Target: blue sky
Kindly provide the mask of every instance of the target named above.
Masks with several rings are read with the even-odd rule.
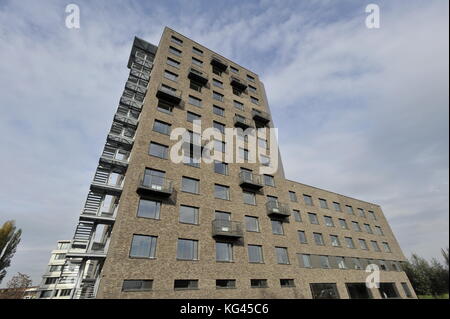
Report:
[[[406,255],[416,252],[427,258],[439,256],[441,247],[448,246],[449,176],[448,139],[448,1],[375,1],[381,8],[381,28],[375,30],[364,27],[366,1],[94,1],[74,1],[81,9],[81,29],[69,30],[64,26],[66,1],[0,1],[0,92],[1,100],[0,134],[2,178],[0,185],[0,223],[13,218],[23,230],[23,238],[3,285],[18,271],[28,273],[38,283],[57,240],[71,238],[128,73],[126,64],[134,35],[157,44],[166,25],[258,73],[265,85],[275,124],[279,129],[279,141],[287,178],[380,204]]]

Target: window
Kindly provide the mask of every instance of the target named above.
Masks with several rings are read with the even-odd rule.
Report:
[[[230,66],[230,71],[234,73],[239,73],[239,70],[236,68],[232,66]]]
[[[375,233],[378,235],[384,235],[384,234],[380,226],[375,226]]]
[[[216,79],[212,79],[214,80],[212,81],[214,86],[221,88],[225,87],[223,86],[223,82],[220,81]]]
[[[342,211],[340,203],[336,202],[333,202],[333,206],[335,211],[340,212]]]
[[[224,116],[225,110],[222,108],[215,105],[213,105],[213,113],[220,116]]]
[[[168,151],[168,147],[164,145],[153,142],[151,142],[150,145],[149,153],[150,155],[164,159],[167,159]]]
[[[159,99],[158,104],[157,108],[159,112],[160,111],[164,113],[171,114],[172,114],[173,110],[173,105],[160,100]]]
[[[173,81],[177,81],[178,77],[178,75],[172,72],[165,70],[164,75],[164,77],[168,79]]]
[[[249,216],[245,216],[245,218],[246,230],[252,232],[258,232],[260,231],[258,217]]]
[[[59,296],[61,297],[64,296],[70,296],[70,295],[72,291],[72,289],[62,289],[60,292]]]
[[[364,210],[361,208],[357,208],[358,213],[360,217],[366,217]]]
[[[300,211],[296,210],[293,210],[293,212],[294,218],[296,222],[302,222],[301,214]]]
[[[171,42],[175,43],[179,45],[182,45],[183,41],[180,39],[174,36],[171,36]]]
[[[329,257],[327,256],[321,255],[323,256],[319,256],[320,264],[321,268],[327,269],[331,268],[330,266]]]
[[[380,294],[383,299],[394,298],[399,298],[399,296],[396,288],[394,283],[380,283],[379,290]]]
[[[62,265],[53,265],[49,267],[49,272],[57,272],[62,270]]]
[[[319,199],[319,203],[321,208],[328,209],[328,205],[326,200],[324,199]]]
[[[329,227],[334,227],[334,223],[332,217],[328,216],[324,216],[325,225]]]
[[[218,174],[227,175],[228,175],[228,164],[226,163],[221,162],[217,161],[214,161],[214,172]]]
[[[203,61],[199,60],[199,59],[192,57],[192,63],[198,66],[202,66],[203,65]]]
[[[337,235],[330,235],[331,246],[332,245],[334,247],[340,247],[341,245],[339,239]]]
[[[367,233],[372,234],[373,234],[373,232],[370,225],[368,224],[364,224],[364,227]]]
[[[371,299],[372,297],[368,288],[367,288],[365,283],[346,283],[347,290],[349,295],[350,299]]]
[[[257,105],[259,105],[259,99],[255,98],[257,97],[250,96],[250,98],[251,102]]]
[[[266,288],[268,287],[267,280],[265,279],[251,279],[250,282],[251,288]]]
[[[377,220],[375,213],[372,211],[368,211],[369,216],[374,220]]]
[[[250,85],[248,85],[248,88],[251,93],[256,93],[257,91],[256,87],[254,87]]]
[[[413,297],[413,296],[410,289],[409,288],[408,284],[406,282],[402,282],[401,284],[406,296],[406,297],[410,298]]]
[[[293,191],[289,191],[289,193],[290,201],[295,202],[297,202],[297,197],[295,192]]]
[[[54,256],[54,260],[60,260],[65,259],[65,254],[55,254]]]
[[[251,263],[263,263],[263,257],[262,250],[262,246],[256,245],[248,245],[248,249],[249,261]]]
[[[212,66],[212,72],[217,75],[220,76],[222,75],[222,70],[215,66]]]
[[[122,287],[122,291],[126,292],[127,291],[148,291],[152,290],[153,280],[124,280],[123,283]]]
[[[133,235],[132,243],[131,246],[130,257],[153,258],[155,258],[155,254],[157,241],[157,237],[153,236],[137,235]]]
[[[263,176],[264,180],[264,184],[267,186],[270,186],[275,187],[274,178],[273,176],[269,175],[265,175]]]
[[[202,100],[196,97],[189,95],[188,100],[189,104],[191,104],[195,106],[200,107],[202,106]]]
[[[248,81],[255,82],[255,78],[253,76],[249,75],[247,75],[247,79]]]
[[[242,111],[244,111],[244,104],[235,100],[233,102],[234,107]]]
[[[304,267],[305,268],[312,268],[311,260],[311,256],[308,254],[299,254],[299,259],[300,265]]]
[[[192,52],[198,55],[203,56],[203,51],[195,47],[193,47],[192,50]]]
[[[198,289],[198,280],[175,280],[174,283],[174,289],[177,290],[197,289]]]
[[[221,242],[216,242],[216,261],[221,261],[232,262],[233,260],[233,246],[231,243]]]
[[[254,205],[256,205],[256,198],[255,193],[250,192],[246,191],[243,191],[243,200],[245,204]]]
[[[385,271],[389,270],[387,268],[386,262],[383,260],[379,260],[379,262],[381,270]]]
[[[52,295],[53,291],[51,290],[43,290],[45,291],[41,291],[40,296],[40,298],[50,298]]]
[[[180,205],[179,214],[179,222],[184,223],[197,225],[198,224],[199,208],[190,206]]]
[[[347,248],[349,248],[354,249],[355,247],[353,240],[351,237],[345,237],[345,240]]]
[[[213,91],[213,99],[219,101],[223,102],[224,98],[224,95],[221,94],[217,92]]]
[[[319,222],[316,214],[312,213],[308,213],[309,220],[311,224],[319,224]]]
[[[225,153],[226,149],[226,145],[225,142],[220,141],[216,140],[214,140],[214,151],[217,152]]]
[[[289,262],[288,251],[286,247],[275,247],[277,258],[277,263],[280,264],[289,264]]]
[[[191,79],[190,82],[190,89],[195,90],[193,91],[201,92],[202,90],[203,85],[201,83]]]
[[[240,147],[239,150],[239,157],[244,160],[248,161],[249,157],[249,150],[245,149]]]
[[[267,150],[269,149],[268,146],[267,140],[263,138],[258,137],[258,149]]]
[[[217,184],[215,184],[215,198],[223,199],[226,200],[230,200],[229,188],[230,187]]]
[[[159,219],[160,217],[161,203],[160,201],[149,200],[145,199],[140,199],[139,204],[137,216],[140,217],[148,218],[153,219]]]
[[[308,195],[303,195],[304,201],[307,206],[313,206],[313,204],[312,197]]]
[[[186,260],[198,260],[198,241],[196,240],[182,239],[178,239],[177,254],[177,259]]]
[[[169,48],[169,52],[175,55],[180,56],[182,55],[182,51],[175,48],[171,46]]]
[[[217,289],[236,288],[236,280],[232,279],[220,279],[216,280],[216,287]]]
[[[272,230],[273,234],[279,235],[283,235],[284,234],[283,223],[281,221],[275,220],[271,220]]]
[[[221,133],[224,134],[225,132],[225,125],[221,123],[214,121],[213,122],[213,127]]]
[[[298,234],[298,235],[300,243],[305,244],[307,243],[307,239],[306,236],[305,231],[300,231],[299,229]]]
[[[215,211],[215,219],[217,220],[221,220],[230,221],[231,219],[231,213],[227,212],[219,211]]]
[[[336,262],[339,269],[346,269],[347,267],[345,263],[345,261],[344,257],[336,256],[338,257],[334,257],[336,258]]]
[[[182,177],[182,185],[181,189],[183,192],[187,192],[197,194],[199,194],[199,181],[200,180],[187,177]]]
[[[348,214],[350,214],[354,215],[354,212],[352,206],[346,205],[346,209]]]
[[[168,64],[174,67],[179,68],[179,67],[181,63],[171,58],[167,58],[167,64]]]
[[[154,123],[153,127],[153,131],[161,133],[161,134],[170,135],[170,131],[171,125],[167,123],[157,120],[155,120]]]
[[[353,264],[353,268],[357,270],[363,269],[362,268],[361,263],[359,258],[351,258],[351,260]]]
[[[46,278],[45,283],[45,285],[55,284],[57,281],[59,277],[48,277],[50,278]]]
[[[270,157],[260,154],[259,157],[259,158],[261,165],[265,166],[269,166],[270,164]]]
[[[361,232],[361,229],[359,223],[355,221],[352,221],[352,226],[354,231]]]
[[[313,233],[315,244],[316,242],[316,245],[324,246],[324,244],[323,235],[320,233]]]
[[[341,228],[344,229],[348,229],[348,226],[345,219],[339,219],[339,223]]]
[[[390,247],[388,243],[386,242],[384,242],[382,243],[384,251],[390,253],[392,252]]]
[[[188,110],[187,115],[187,121],[193,123],[194,120],[200,120],[201,118],[201,116],[195,113],[189,112]]]
[[[360,248],[364,250],[368,250],[368,247],[366,241],[363,239],[359,239]]]

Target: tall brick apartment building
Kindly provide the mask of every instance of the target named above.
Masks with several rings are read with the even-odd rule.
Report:
[[[415,294],[401,265],[405,258],[380,206],[285,179],[281,158],[274,174],[259,175],[259,167],[272,165],[267,158],[259,157],[256,163],[243,163],[215,161],[211,163],[199,162],[188,156],[186,163],[174,163],[170,157],[170,149],[177,141],[170,139],[170,131],[181,127],[193,132],[193,120],[201,120],[202,127],[213,127],[222,132],[229,127],[252,128],[274,127],[263,85],[257,74],[227,59],[169,28],[165,28],[158,47],[135,37],[128,65],[130,73],[83,209],[58,282],[76,284],[70,297],[78,298],[416,298]],[[365,284],[368,264],[376,264],[380,270],[380,287],[367,289]],[[235,155],[247,160],[250,151],[243,147]],[[258,145],[268,149],[270,141],[259,138]],[[218,149],[224,145],[217,141]]]

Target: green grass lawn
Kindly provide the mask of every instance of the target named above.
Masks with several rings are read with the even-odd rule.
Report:
[[[449,299],[449,295],[447,292],[446,294],[438,295],[439,296],[425,295],[418,295],[418,298],[421,299]]]

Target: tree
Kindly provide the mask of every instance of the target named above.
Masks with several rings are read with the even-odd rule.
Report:
[[[6,221],[0,229],[0,283],[1,283],[6,274],[6,268],[10,266],[11,260],[16,251],[17,245],[19,244],[21,237],[21,229],[16,230],[15,221]]]
[[[435,296],[443,294],[449,292],[449,272],[448,268],[446,268],[439,262],[434,258],[431,263],[430,281],[431,283],[431,293]]]
[[[9,282],[7,284],[7,288],[5,293],[4,291],[3,298],[6,299],[23,299],[24,296],[27,288],[28,288],[32,285],[32,281],[30,277],[30,276],[27,275],[19,272],[17,275],[13,276]]]
[[[404,270],[408,277],[414,289],[418,295],[427,295],[431,294],[431,281],[429,276],[430,274],[431,268],[428,262],[423,258],[413,253],[410,259],[410,261],[406,262],[404,266]]]
[[[442,254],[444,258],[447,268],[448,270],[449,266],[449,249],[448,247],[445,249],[441,249]]]

